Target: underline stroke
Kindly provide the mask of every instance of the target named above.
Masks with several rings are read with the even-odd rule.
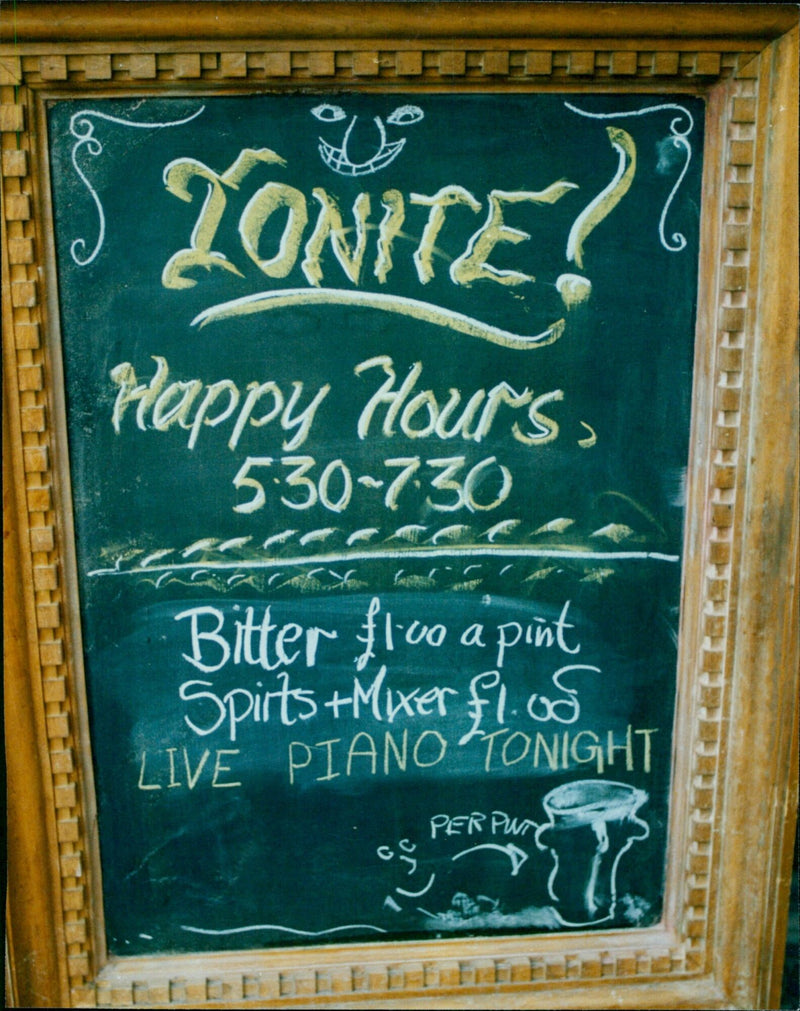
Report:
[[[268,924],[257,924],[250,926],[218,930],[181,925],[181,929],[187,932],[217,937],[262,930],[275,930],[303,936],[314,937],[345,931],[356,930],[370,930],[380,933],[388,933],[385,929],[370,924],[351,924],[319,931],[302,930],[280,925]]]
[[[433,558],[458,556],[467,557],[524,557],[606,561],[629,560],[645,560],[675,563],[680,562],[680,556],[658,552],[638,551],[597,552],[565,549],[527,548],[452,547],[444,548],[408,548],[324,554],[264,559],[216,562],[212,561],[166,564],[127,569],[107,568],[91,570],[87,575],[91,577],[106,575],[142,575],[170,571],[186,571],[198,568],[213,570],[258,569],[294,565],[302,566],[334,563],[358,560],[388,559]]]
[[[457,332],[516,350],[527,350],[552,344],[562,336],[565,328],[565,319],[558,320],[537,335],[520,335],[489,324],[453,310],[408,297],[378,293],[331,288],[294,288],[256,293],[210,307],[199,314],[192,320],[192,324],[201,327],[219,320],[298,305],[340,305],[374,309],[405,316],[451,329]]]

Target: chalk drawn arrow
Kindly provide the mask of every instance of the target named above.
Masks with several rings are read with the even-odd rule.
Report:
[[[494,849],[506,854],[510,858],[512,866],[511,876],[516,876],[522,866],[528,860],[528,854],[511,842],[505,846],[493,843],[484,843],[460,852],[453,856],[451,860],[456,860],[470,853],[485,849]]]

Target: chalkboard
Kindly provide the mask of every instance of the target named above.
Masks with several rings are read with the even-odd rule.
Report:
[[[684,95],[324,93],[60,100],[49,104],[48,120],[70,460],[87,699],[97,797],[106,941],[111,955],[201,951],[354,940],[635,928],[661,919],[666,856],[697,279],[704,102]]]

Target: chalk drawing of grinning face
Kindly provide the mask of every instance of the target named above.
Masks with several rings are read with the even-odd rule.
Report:
[[[373,119],[380,145],[376,153],[365,160],[359,162],[352,160],[349,151],[353,131],[359,117],[354,115],[350,120],[341,142],[341,146],[336,147],[320,136],[319,151],[322,159],[327,166],[339,174],[355,177],[376,172],[390,164],[399,154],[406,142],[406,137],[388,143],[383,119],[377,115]],[[423,110],[414,105],[404,105],[397,108],[387,117],[386,122],[394,126],[408,126],[419,122],[424,116]],[[340,106],[327,103],[323,103],[312,109],[312,114],[323,123],[335,123],[347,119],[347,114]]]

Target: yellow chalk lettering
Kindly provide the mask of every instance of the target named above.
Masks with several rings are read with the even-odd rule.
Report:
[[[558,744],[559,738],[557,733],[553,733],[552,746],[551,750],[541,732],[537,732],[535,740],[534,755],[533,761],[534,767],[538,768],[539,764],[539,755],[540,747],[544,750],[548,766],[551,770],[555,771],[559,768],[558,757]]]
[[[174,747],[166,749],[169,755],[170,775],[170,780],[167,788],[180,787],[182,784],[175,779],[175,765],[174,754],[178,749]]]
[[[230,449],[236,449],[242,433],[248,421],[255,427],[260,427],[272,420],[281,412],[284,406],[284,399],[279,387],[274,381],[260,383],[253,381],[247,385],[248,394],[240,412],[228,443]],[[270,394],[273,399],[272,409],[257,419],[251,417],[255,405],[265,394]]]
[[[192,770],[189,756],[186,748],[184,746],[183,751],[184,761],[187,777],[187,784],[189,789],[193,790],[210,755],[210,751],[206,748],[193,772]]]
[[[120,363],[111,370],[110,377],[120,388],[116,398],[112,416],[112,424],[118,435],[120,431],[120,422],[128,404],[138,401],[137,416],[137,426],[142,430],[146,430],[145,414],[162,391],[168,375],[168,366],[164,357],[154,356],[157,367],[156,372],[148,385],[137,385],[136,373],[129,362]]]
[[[216,266],[241,277],[241,272],[221,253],[211,249],[227,203],[224,185],[235,189],[254,166],[260,162],[286,164],[276,153],[268,149],[243,149],[233,164],[220,175],[198,160],[190,158],[179,158],[169,163],[164,170],[164,183],[169,192],[186,202],[192,202],[194,198],[189,185],[197,178],[206,184],[206,196],[191,234],[189,246],[176,252],[166,263],[162,272],[162,283],[165,288],[182,289],[193,287],[197,282],[185,273],[192,268],[202,268],[208,271]]]
[[[329,238],[335,256],[347,276],[353,284],[358,285],[365,253],[367,240],[367,222],[370,212],[370,197],[368,193],[360,193],[355,200],[353,211],[356,227],[356,241],[352,250],[348,242],[337,201],[319,186],[313,189],[314,197],[320,205],[320,211],[315,228],[305,247],[305,258],[300,266],[310,285],[319,286],[322,279],[322,269],[320,265],[320,257],[325,243]]]
[[[559,432],[559,426],[557,422],[540,411],[541,406],[551,402],[564,400],[564,394],[562,390],[556,390],[538,396],[530,405],[528,411],[529,422],[534,425],[536,430],[528,433],[524,433],[517,422],[512,423],[512,431],[514,438],[527,445],[543,445],[557,439]]]
[[[583,243],[595,227],[607,217],[629,189],[636,171],[636,148],[633,139],[626,131],[616,127],[605,127],[610,142],[618,155],[618,167],[611,181],[590,203],[581,213],[575,221],[569,233],[566,254],[568,259],[576,263],[579,268],[583,269]]]
[[[160,790],[161,786],[158,784],[148,784],[144,782],[145,769],[147,756],[147,752],[143,751],[142,756],[138,786],[139,790]]]
[[[180,423],[181,427],[188,428],[186,421],[188,413],[194,401],[202,389],[203,383],[199,380],[173,382],[162,392],[154,404],[151,416],[153,425],[158,431],[166,431],[176,420]],[[178,402],[170,406],[170,401],[174,401],[177,395]]]
[[[422,284],[428,283],[434,276],[432,258],[437,238],[445,220],[445,208],[458,204],[466,205],[476,214],[481,208],[480,202],[462,186],[451,185],[441,188],[433,197],[414,193],[410,194],[410,203],[430,207],[430,212],[417,249],[413,255],[418,277]]]
[[[374,267],[374,274],[381,284],[385,283],[387,275],[391,270],[393,265],[391,253],[393,242],[399,233],[405,218],[404,200],[402,194],[395,189],[385,191],[381,199],[385,214],[379,225],[378,252]]]
[[[493,750],[494,738],[503,734],[508,733],[508,728],[503,728],[491,733],[484,733],[480,739],[487,742],[487,746],[485,762],[485,771],[488,772],[490,771],[491,762]]]
[[[363,440],[369,433],[370,424],[376,408],[381,404],[389,404],[382,427],[383,434],[389,436],[394,434],[393,425],[405,399],[414,386],[422,371],[422,362],[415,362],[401,386],[396,392],[392,388],[397,377],[390,357],[383,355],[366,360],[357,365],[354,370],[357,376],[368,369],[380,366],[388,377],[376,393],[372,396],[363,409],[359,418],[357,430],[359,438]]]
[[[232,771],[230,767],[221,764],[221,756],[226,755],[236,755],[240,754],[240,749],[217,749],[216,754],[216,759],[211,786],[215,788],[232,788],[241,786],[242,782],[219,782],[218,779],[219,774]]]
[[[572,741],[571,750],[572,759],[577,763],[581,764],[596,761],[598,774],[602,774],[604,770],[603,753],[602,746],[599,745],[599,739],[597,735],[591,731],[585,730],[576,734]],[[585,737],[589,738],[594,742],[587,749],[586,753],[579,753],[580,740]]]
[[[332,770],[332,745],[340,742],[341,739],[331,739],[317,743],[313,746],[326,749],[327,770],[324,776],[315,777],[317,781],[327,781],[337,777],[341,774]]]
[[[614,765],[614,751],[625,751],[625,765],[627,771],[632,771],[634,767],[633,754],[632,727],[629,723],[626,730],[625,744],[617,745],[614,742],[615,739],[613,730],[609,730],[607,734],[607,762],[609,766]]]
[[[435,765],[442,761],[447,749],[447,741],[438,731],[430,730],[425,730],[420,735],[415,744],[413,751],[413,759],[417,767],[424,768],[430,767]],[[430,761],[423,762],[419,756],[422,744],[426,737],[433,737],[437,739],[438,743],[438,754]]]
[[[293,784],[295,780],[294,775],[295,771],[305,768],[311,763],[312,757],[312,751],[305,743],[297,741],[292,741],[289,745],[289,751],[288,755],[290,784]],[[304,749],[306,758],[305,762],[299,763],[295,760],[294,753],[295,748]]]
[[[415,395],[408,403],[403,410],[400,421],[400,427],[403,433],[409,438],[420,438],[429,436],[434,430],[438,417],[438,404],[432,391],[426,390]],[[420,410],[427,411],[427,422],[420,428],[413,428],[411,422],[415,414]]]
[[[303,232],[308,220],[307,204],[303,193],[290,185],[276,182],[268,182],[251,198],[240,219],[239,232],[245,252],[268,277],[283,278],[290,273],[297,259]],[[278,251],[271,259],[262,259],[259,255],[259,242],[268,219],[280,208],[286,208],[288,213],[287,220],[282,233]]]
[[[369,758],[371,767],[371,775],[376,773],[377,753],[375,743],[371,735],[366,732],[361,731],[353,738],[348,749],[346,772],[347,776],[351,776],[352,762],[353,758],[358,757],[362,757]],[[357,750],[356,745],[360,738],[364,738],[368,742],[368,746],[363,750]]]
[[[408,730],[404,729],[402,735],[402,751],[399,750],[397,745],[391,732],[387,730],[385,733],[384,750],[384,774],[389,775],[389,760],[390,748],[394,756],[394,759],[400,771],[405,772],[407,768],[408,750]]]
[[[530,736],[520,731],[516,731],[504,740],[502,750],[502,759],[504,766],[508,766],[513,765],[524,759],[528,754],[531,742]],[[522,739],[522,749],[516,757],[509,758],[508,754],[511,743],[518,738]]]
[[[659,731],[656,727],[649,729],[638,729],[633,732],[644,736],[644,744],[643,767],[644,771],[649,773],[651,770],[651,735]]]
[[[570,190],[577,188],[577,184],[561,181],[553,184],[542,191],[519,191],[509,192],[496,189],[488,194],[489,212],[486,222],[470,239],[466,251],[453,262],[450,268],[450,276],[455,284],[468,285],[478,279],[489,279],[505,285],[518,285],[522,283],[535,281],[535,277],[515,270],[497,268],[487,262],[495,247],[502,242],[517,244],[530,238],[528,233],[504,224],[503,204],[516,204],[527,201],[539,204],[554,203]]]
[[[238,404],[239,398],[239,390],[231,380],[223,379],[206,387],[206,393],[198,408],[191,427],[191,433],[188,443],[188,448],[192,449],[196,443],[202,424],[214,427],[226,420],[233,412]],[[228,402],[221,412],[212,417],[208,417],[208,411],[223,391],[228,393]]]

